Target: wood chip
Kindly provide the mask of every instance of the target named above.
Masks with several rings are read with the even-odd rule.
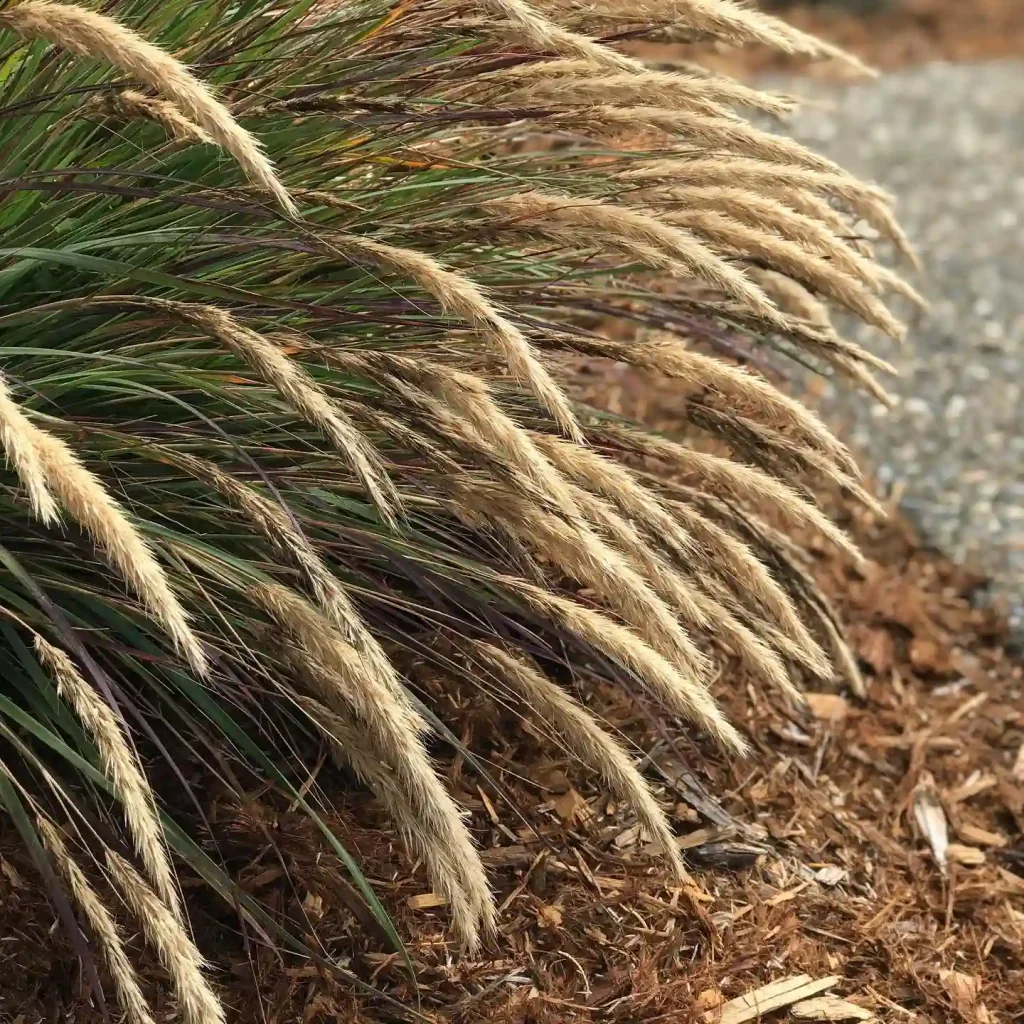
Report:
[[[979,848],[956,843],[952,843],[948,845],[947,854],[949,861],[955,863],[967,866],[978,866],[984,863],[986,859],[984,852]]]
[[[1024,742],[1018,751],[1012,771],[1012,775],[1015,780],[1024,782]]]
[[[815,873],[815,879],[821,884],[830,887],[837,885],[847,878],[848,873],[846,869],[831,865],[818,869]]]
[[[25,887],[25,883],[16,869],[7,859],[0,858],[0,870],[10,883],[13,888],[17,889],[21,889]]]
[[[709,1024],[743,1024],[770,1012],[808,999],[832,987],[843,979],[835,975],[813,981],[808,975],[796,975],[759,987],[725,1003],[720,1009],[714,1009],[705,1013],[702,1019]]]
[[[556,798],[552,802],[553,808],[562,820],[572,825],[585,823],[593,818],[594,812],[587,802],[575,788],[570,788],[566,793]]]
[[[957,708],[948,718],[946,722],[947,727],[959,721],[975,710],[988,700],[988,693],[982,692],[971,697]]]
[[[805,698],[813,716],[823,722],[842,722],[850,713],[850,707],[845,698],[836,693],[804,693]]]
[[[483,789],[477,785],[477,791],[490,818],[493,824],[498,825],[500,820],[492,803]]]
[[[850,710],[849,705],[842,696],[828,693],[815,693],[811,692],[804,695],[809,708],[814,717],[823,721],[837,722],[846,718]]]
[[[561,912],[557,907],[549,905],[544,905],[539,908],[537,915],[538,924],[542,927],[547,928],[557,928],[561,926],[563,921],[563,916]]]
[[[790,1009],[792,1016],[802,1020],[823,1021],[842,1021],[849,1020],[872,1021],[876,1019],[872,1011],[834,995],[828,994],[794,1004]]]
[[[935,860],[941,870],[945,873],[948,856],[948,826],[945,814],[932,777],[929,773],[923,772],[921,778],[913,793],[912,806],[915,821],[924,839],[928,842]]]
[[[1020,894],[1024,894],[1024,878],[1011,872],[1005,868],[999,867],[998,872],[1008,890]]]
[[[718,829],[700,828],[678,836],[675,841],[678,848],[682,850],[695,848],[710,843],[722,840],[735,835],[735,829]]]
[[[521,866],[529,864],[534,860],[536,854],[523,845],[514,845],[506,847],[496,847],[481,851],[480,858],[487,867],[494,868]]]
[[[954,1008],[964,1019],[975,1024],[982,1024],[990,1018],[988,1012],[980,1001],[982,987],[980,979],[975,976],[953,970],[939,970],[939,979],[947,993]]]
[[[780,892],[773,896],[765,900],[765,905],[772,906],[776,906],[792,900],[802,891],[808,886],[809,882],[804,882],[791,889]]]
[[[445,906],[447,902],[441,895],[432,892],[410,896],[407,900],[407,906],[413,910],[422,910]]]
[[[318,920],[323,916],[324,910],[323,898],[318,894],[308,891],[302,902],[302,908],[306,916],[314,921]]]
[[[964,783],[945,793],[947,802],[951,805],[963,802],[997,785],[998,781],[994,775],[975,770]]]
[[[1000,833],[963,823],[958,830],[959,837],[969,844],[980,846],[989,846],[999,848],[1005,847],[1008,842],[1007,838]]]
[[[614,846],[618,849],[623,849],[637,845],[639,839],[641,834],[641,829],[639,825],[634,825],[617,834],[612,841]]]
[[[713,987],[701,991],[695,1000],[694,1007],[695,1012],[704,1013],[714,1010],[721,1006],[724,1001],[724,997],[718,988]]]

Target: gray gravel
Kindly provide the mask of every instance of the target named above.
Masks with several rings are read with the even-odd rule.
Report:
[[[848,426],[847,434],[883,487],[901,489],[903,505],[937,547],[993,576],[995,593],[1008,598],[1018,627],[1024,627],[1024,191],[1024,62],[1008,62],[977,66],[934,64],[824,94],[816,87],[812,98],[829,100],[831,110],[805,110],[791,126],[793,134],[860,175],[877,181],[899,197],[899,218],[921,254],[925,270],[914,282],[932,303],[932,308],[913,328],[907,345],[900,350],[866,327],[848,333],[898,365],[902,378],[890,383],[900,402],[890,413],[867,398],[828,388],[823,411],[836,423]],[[793,91],[809,94],[806,83],[789,83]]]

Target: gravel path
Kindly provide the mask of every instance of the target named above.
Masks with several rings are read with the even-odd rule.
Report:
[[[1008,598],[1018,627],[1024,627],[1024,187],[1024,62],[984,65],[927,65],[825,94],[816,87],[812,98],[828,100],[831,110],[806,110],[792,124],[792,133],[861,175],[875,180],[897,195],[900,220],[920,252],[926,270],[915,281],[933,306],[914,327],[907,345],[899,350],[868,329],[852,329],[851,335],[897,364],[902,377],[891,385],[900,402],[890,413],[863,397],[827,388],[822,411],[842,427],[884,488],[900,488],[904,507],[921,526],[927,539],[945,552],[993,575],[994,593]],[[792,90],[808,95],[807,83],[791,85]]]

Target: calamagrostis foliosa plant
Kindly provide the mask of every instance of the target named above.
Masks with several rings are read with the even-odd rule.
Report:
[[[582,680],[611,682],[739,756],[745,741],[707,689],[723,652],[790,701],[806,676],[828,676],[838,633],[779,528],[850,546],[813,502],[807,481],[831,482],[868,501],[847,451],[813,415],[762,377],[715,353],[772,350],[879,391],[873,373],[886,364],[835,332],[829,312],[842,307],[893,336],[903,332],[886,299],[915,294],[878,261],[866,235],[907,252],[885,194],[757,121],[795,104],[693,66],[653,71],[604,40],[623,35],[769,45],[813,58],[853,59],[730,0],[666,0],[645,6],[569,0],[353,0],[349,2],[9,0],[0,5],[0,246],[0,437],[5,451],[0,548],[0,795],[74,933],[76,907],[133,1021],[148,1015],[108,905],[132,915],[168,969],[189,1022],[220,1017],[189,934],[175,871],[186,864],[272,935],[273,921],[174,820],[183,798],[202,808],[194,761],[229,791],[258,775],[308,811],[301,752],[329,745],[387,810],[449,907],[453,937],[472,948],[496,923],[488,881],[462,811],[431,761],[459,744],[417,683],[421,669],[538,717],[677,860],[668,823],[629,753],[549,671],[560,662]],[[734,458],[704,454],[573,402],[567,368],[579,353],[625,361],[679,380],[694,427],[727,443]],[[382,905],[334,835],[326,834],[376,916],[391,928]],[[602,334],[616,320],[635,329]]]

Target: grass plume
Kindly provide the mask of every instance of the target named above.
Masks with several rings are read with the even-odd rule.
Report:
[[[42,38],[82,56],[101,57],[131,77],[145,84],[177,106],[183,116],[195,124],[235,159],[249,178],[272,195],[289,216],[298,216],[297,208],[257,140],[238,124],[228,109],[214,97],[209,88],[171,55],[112,18],[77,5],[41,0],[21,0],[0,12],[0,24],[27,38]]]
[[[132,964],[117,923],[103,901],[71,854],[58,831],[48,819],[37,815],[36,826],[43,843],[69,887],[72,898],[79,908],[95,937],[99,949],[107,965],[116,990],[118,999],[130,1024],[154,1024],[152,1013],[143,993],[137,973]]]
[[[65,652],[36,635],[35,647],[43,666],[52,673],[58,684],[58,693],[66,697],[98,748],[105,772],[122,807],[137,851],[162,902],[176,918],[181,919],[180,899],[152,792],[122,725],[114,711],[85,679]]]

